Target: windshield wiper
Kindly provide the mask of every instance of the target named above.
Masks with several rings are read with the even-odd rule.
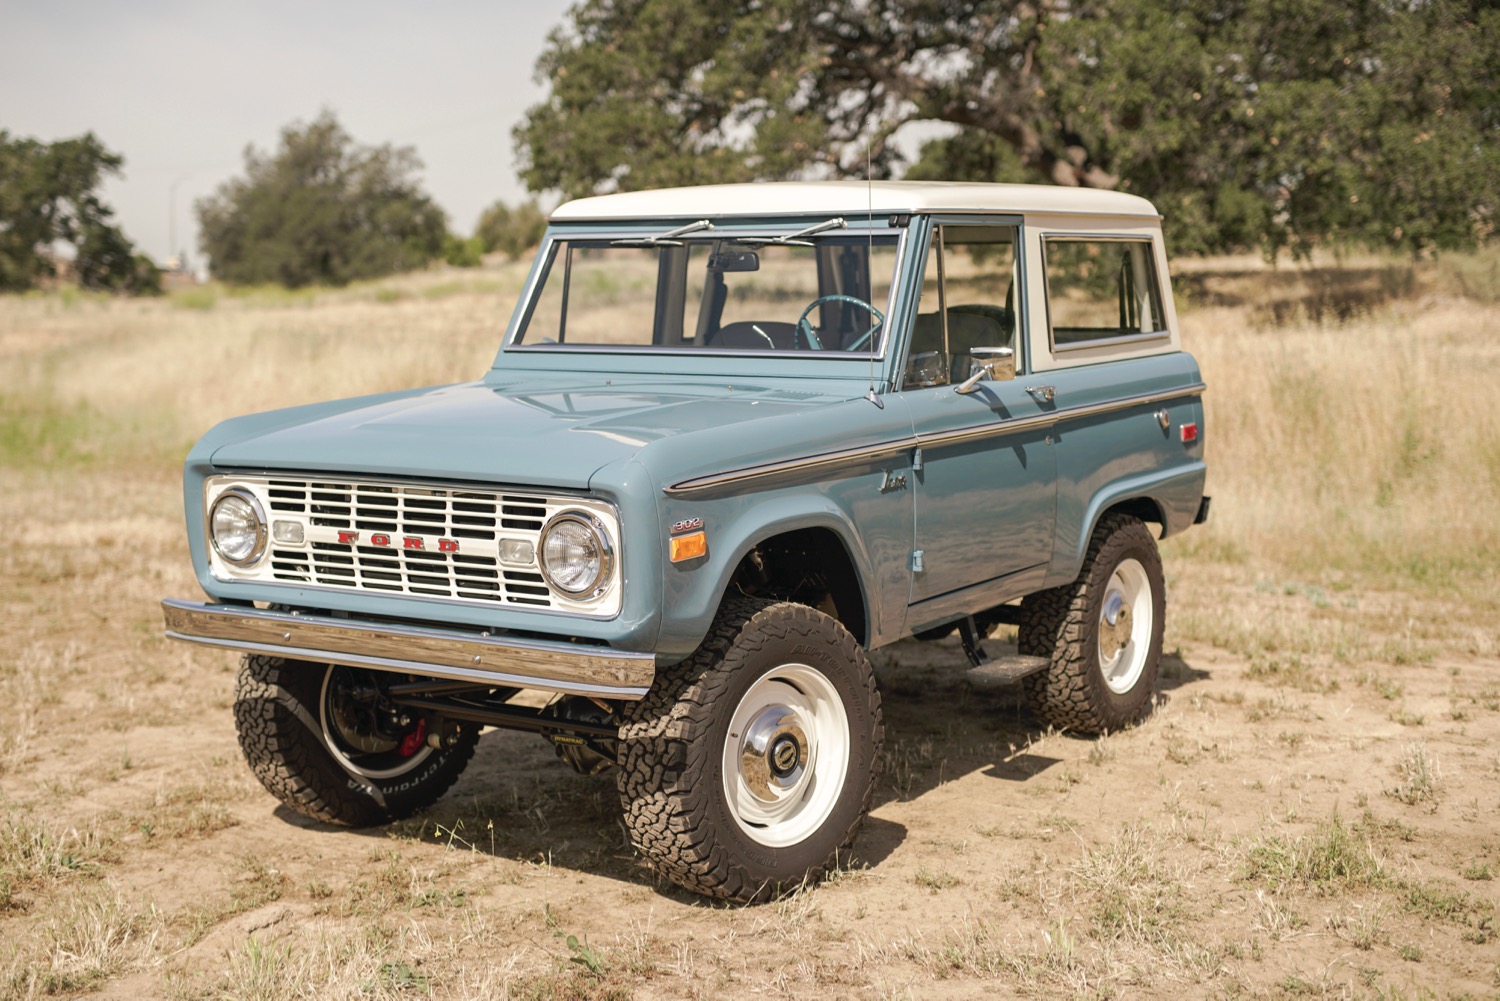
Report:
[[[696,232],[715,229],[713,225],[709,220],[700,220],[658,235],[639,238],[625,238],[611,241],[611,246],[629,246],[644,247],[667,246],[682,246],[682,242],[673,238]]]
[[[803,238],[820,234],[831,230],[847,228],[847,222],[841,217],[837,217],[796,232],[776,237],[750,237],[737,239],[736,243],[751,245],[770,245],[813,246],[813,243]]]

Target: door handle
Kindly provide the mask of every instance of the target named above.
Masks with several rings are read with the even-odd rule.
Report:
[[[1042,386],[1036,386],[1026,387],[1026,392],[1031,395],[1040,403],[1050,403],[1054,402],[1055,394],[1055,387],[1050,385],[1044,385]]]

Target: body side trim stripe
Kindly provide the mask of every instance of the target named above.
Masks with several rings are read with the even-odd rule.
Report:
[[[1190,396],[1200,396],[1208,387],[1201,382],[1177,388],[1098,403],[1065,408],[1026,417],[990,422],[938,433],[920,433],[885,442],[793,459],[744,467],[687,479],[663,488],[665,495],[676,497],[685,496],[739,483],[835,466],[849,465],[888,457],[912,448],[927,448],[1013,434],[1075,420]]]

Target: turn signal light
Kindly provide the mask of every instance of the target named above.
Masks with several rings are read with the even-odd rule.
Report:
[[[1185,423],[1180,426],[1181,440],[1184,444],[1194,442],[1198,439],[1198,427],[1195,421],[1189,423]]]
[[[670,560],[675,563],[705,556],[708,551],[705,532],[701,530],[684,535],[672,537],[670,541]]]

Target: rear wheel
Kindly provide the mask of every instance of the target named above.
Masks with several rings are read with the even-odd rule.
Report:
[[[478,738],[477,727],[460,729],[447,746],[432,747],[425,719],[391,704],[382,696],[382,686],[391,676],[355,668],[246,655],[238,678],[234,710],[241,747],[254,774],[269,791],[293,810],[322,821],[355,826],[376,824],[407,816],[431,804],[455,782],[471,758]]]
[[[659,873],[690,890],[736,901],[763,900],[822,876],[855,836],[871,797],[883,732],[880,703],[870,663],[856,640],[835,620],[806,606],[741,598],[728,600],[708,638],[691,659],[660,671],[648,697],[627,707],[620,737],[619,786],[631,839]]]
[[[1099,522],[1079,576],[1073,583],[1032,595],[1023,600],[1018,639],[1019,653],[1049,658],[1049,669],[1024,679],[1027,704],[1042,722],[1089,734],[1117,729],[1141,718],[1149,711],[1160,662],[1165,616],[1165,588],[1160,558],[1152,534],[1140,520],[1126,515],[1110,515]]]

